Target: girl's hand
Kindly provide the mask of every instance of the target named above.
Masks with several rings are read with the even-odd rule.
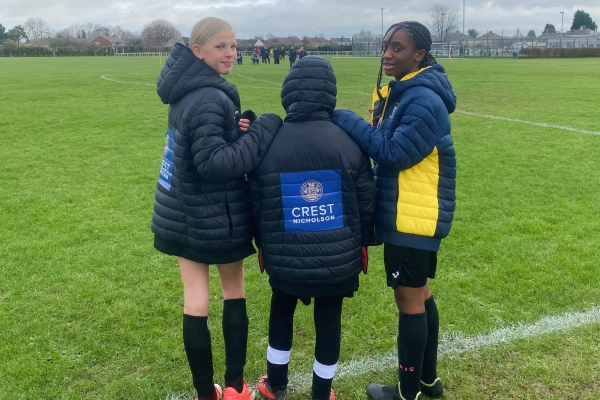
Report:
[[[248,119],[240,119],[239,122],[239,127],[242,132],[246,132],[249,129],[250,125],[250,120]]]

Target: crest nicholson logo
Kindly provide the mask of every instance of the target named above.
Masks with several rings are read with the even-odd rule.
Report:
[[[322,197],[323,193],[323,187],[320,182],[313,180],[309,180],[304,183],[301,188],[301,194],[304,200],[308,202],[316,202]]]

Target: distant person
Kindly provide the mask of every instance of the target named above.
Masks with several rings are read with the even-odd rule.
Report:
[[[266,270],[272,290],[267,355],[267,374],[258,381],[258,390],[267,399],[287,399],[288,368],[292,346],[294,314],[299,301],[308,306],[314,298],[314,320],[316,335],[312,381],[312,400],[334,400],[335,396],[331,388],[340,355],[342,305],[345,297],[352,297],[359,286],[359,274],[367,269],[367,247],[370,241],[372,217],[375,205],[375,187],[370,161],[348,135],[330,121],[336,104],[336,79],[330,63],[325,59],[314,56],[307,56],[295,63],[286,77],[281,91],[282,103],[286,112],[285,121],[260,164],[249,176],[254,221],[256,225],[255,243],[259,250],[259,262],[262,269]]]
[[[275,47],[274,51],[273,49],[273,54],[274,64],[280,64],[281,54],[280,56],[280,51],[278,47]]]
[[[307,53],[304,48],[305,47],[300,47],[298,55],[299,59],[300,59],[304,58],[307,54]]]
[[[469,57],[470,51],[468,47],[466,50],[466,57]]]
[[[285,56],[286,52],[285,51],[284,46],[281,46],[280,50],[281,60],[285,60]]]
[[[238,65],[242,65],[243,62],[242,53],[241,51],[237,51],[237,63]]]
[[[297,58],[297,54],[298,54],[294,47],[292,46],[289,51],[289,57],[290,69],[291,69]]]
[[[251,57],[253,65],[254,64],[258,64],[260,63],[259,58],[260,60],[260,54],[259,49],[255,49]]]
[[[154,247],[163,253],[177,257],[183,283],[183,342],[198,400],[232,400],[253,400],[255,395],[243,378],[247,347],[248,327],[243,268],[243,258],[255,253],[250,225],[250,209],[247,203],[246,174],[257,166],[281,124],[281,118],[274,114],[265,114],[250,124],[251,111],[240,115],[240,99],[237,89],[221,76],[230,74],[236,58],[236,39],[232,26],[219,18],[204,18],[193,27],[190,40],[191,48],[179,43],[175,44],[157,80],[157,92],[163,103],[169,104],[168,125],[163,158],[157,185],[151,228],[154,234]],[[215,263],[222,289],[223,307],[221,324],[225,350],[225,390],[214,383],[211,335],[208,326],[209,298],[209,267]]]
[[[374,384],[367,386],[366,392],[369,399],[384,400],[400,399],[421,400],[424,394],[429,397],[442,397],[443,385],[437,374],[437,359],[439,328],[438,310],[427,279],[435,278],[437,266],[437,254],[442,240],[450,231],[455,208],[456,162],[449,115],[456,108],[456,97],[444,69],[430,53],[432,40],[429,30],[420,23],[411,21],[393,24],[384,35],[381,62],[374,98],[372,125],[350,111],[336,110],[332,121],[346,131],[354,140],[374,161],[378,197],[375,220],[376,241],[384,243],[383,255],[388,287],[392,287],[399,314],[397,343],[398,353],[398,382],[389,386]],[[395,79],[381,88],[382,73]]]

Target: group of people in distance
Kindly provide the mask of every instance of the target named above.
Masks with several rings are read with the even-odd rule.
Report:
[[[290,66],[290,69],[297,59],[301,59],[307,55],[308,55],[307,51],[302,47],[297,51],[293,45],[287,51],[283,46],[270,49],[265,46],[254,50],[251,56],[252,64],[259,64],[261,60],[265,64],[270,64],[271,58],[273,58],[275,64],[279,64],[285,60],[287,54]],[[237,51],[237,64],[239,65],[243,64],[243,55],[241,51]]]
[[[253,400],[257,393],[244,379],[249,324],[242,261],[257,251],[260,269],[267,272],[272,290],[265,375],[256,384],[259,393],[269,400],[288,398],[288,372],[293,336],[293,320],[298,301],[306,305],[314,302],[315,345],[311,396],[317,400],[335,400],[332,384],[340,354],[342,303],[359,289],[359,275],[368,271],[368,246],[382,244],[387,285],[392,288],[398,311],[398,381],[391,385],[368,384],[366,395],[375,400],[416,400],[443,395],[443,387],[436,370],[439,318],[428,280],[435,277],[439,244],[450,231],[454,214],[456,162],[449,116],[455,109],[456,97],[443,68],[430,53],[431,35],[426,26],[413,21],[393,24],[384,35],[381,60],[369,123],[351,111],[336,109],[336,77],[329,60],[309,55],[292,64],[282,86],[281,101],[286,113],[284,120],[272,112],[258,116],[251,110],[242,111],[238,90],[222,77],[230,73],[237,57],[234,28],[222,19],[206,18],[194,25],[189,47],[176,43],[157,80],[157,90],[162,102],[169,105],[167,134],[155,197],[152,225],[155,249],[177,258],[183,284],[183,342],[198,400]],[[208,323],[209,301],[209,267],[215,263],[223,294],[222,330],[225,350],[224,390],[214,382],[211,337]],[[384,75],[394,79],[382,87]]]

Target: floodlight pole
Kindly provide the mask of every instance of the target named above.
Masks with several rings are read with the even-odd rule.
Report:
[[[560,44],[560,48],[562,48],[562,44],[563,30],[564,13],[564,11],[561,11],[561,29]]]
[[[382,44],[383,42],[384,29],[383,20],[383,12],[385,8],[381,8],[381,28]]]
[[[465,54],[465,43],[464,45],[465,39],[464,40],[465,34],[465,0],[463,0],[463,27],[462,31],[463,37],[461,38],[463,57]]]

